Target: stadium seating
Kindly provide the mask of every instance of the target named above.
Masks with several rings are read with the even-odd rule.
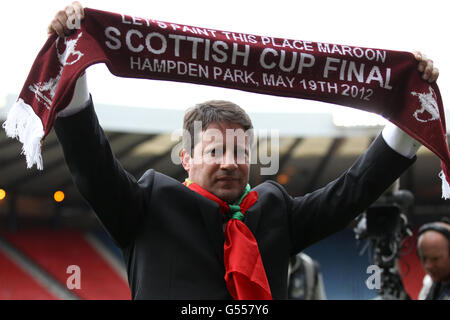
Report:
[[[5,251],[5,245],[0,246],[0,299],[66,299],[71,297],[75,299],[104,300],[117,300],[130,299],[130,291],[123,276],[111,262],[102,251],[108,250],[106,246],[92,245],[92,236],[76,230],[57,230],[49,228],[33,228],[16,232],[0,231],[0,239],[10,249]],[[34,274],[39,274],[41,279],[45,279],[44,285],[35,279],[29,270],[34,270]],[[75,273],[78,270],[80,288],[76,288]],[[69,267],[75,265],[75,270]],[[48,289],[50,286],[53,290]]]

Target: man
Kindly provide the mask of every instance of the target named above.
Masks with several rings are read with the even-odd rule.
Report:
[[[58,116],[55,129],[74,181],[81,193],[90,204],[109,233],[124,253],[132,299],[228,299],[232,298],[265,299],[286,299],[288,295],[288,269],[290,258],[308,246],[342,229],[355,217],[365,209],[415,161],[415,153],[420,145],[393,125],[388,126],[367,151],[341,177],[315,192],[296,198],[291,197],[282,186],[272,181],[265,182],[252,189],[248,186],[252,122],[245,111],[233,103],[224,101],[211,101],[198,105],[186,113],[183,126],[186,132],[183,138],[182,164],[188,174],[188,180],[183,184],[150,168],[138,181],[124,170],[111,151],[106,137],[98,122],[87,87],[85,74],[78,80],[72,102]],[[77,1],[63,11],[58,12],[49,27],[49,33],[56,32],[60,37],[70,33],[66,18],[74,14],[83,19],[83,9]],[[423,72],[423,78],[433,83],[439,74],[430,60],[417,54],[419,71]]]
[[[423,286],[419,296],[419,300],[450,300],[450,225],[446,222],[436,222],[423,225],[419,230],[418,243],[418,253],[426,273],[423,282]]]

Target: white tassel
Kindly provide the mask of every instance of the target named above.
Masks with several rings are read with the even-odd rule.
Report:
[[[450,186],[447,180],[443,171],[442,170],[439,174],[439,176],[442,180],[442,198],[446,199],[450,199]]]
[[[9,111],[6,121],[3,123],[3,127],[8,137],[14,138],[18,138],[23,145],[22,152],[25,155],[27,164],[27,168],[31,168],[35,163],[38,170],[43,170],[43,163],[41,153],[41,141],[44,135],[43,125],[39,117],[34,112],[31,106],[25,103],[20,97]]]

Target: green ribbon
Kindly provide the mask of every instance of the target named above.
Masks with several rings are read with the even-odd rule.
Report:
[[[246,187],[237,204],[230,204],[228,205],[230,209],[232,219],[236,219],[242,221],[244,217],[244,215],[241,211],[240,205],[245,196],[250,192],[251,188],[249,184],[247,184]],[[188,179],[186,179],[186,186],[188,186],[193,182]]]
[[[229,204],[230,209],[231,213],[231,217],[232,219],[236,219],[242,221],[244,217],[244,215],[241,211],[240,205],[245,196],[250,192],[250,188],[251,189],[249,184],[247,184],[246,187],[237,204]]]

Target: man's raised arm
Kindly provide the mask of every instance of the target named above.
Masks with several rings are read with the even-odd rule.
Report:
[[[421,144],[396,126],[392,124],[388,124],[367,151],[359,157],[352,167],[337,179],[326,186],[307,195],[295,198],[287,196],[291,210],[291,232],[293,236],[293,253],[297,253],[306,247],[331,235],[345,228],[357,215],[361,213],[377,199],[415,160],[415,156]],[[422,73],[422,78],[430,83],[436,81],[439,75],[438,69],[433,66],[433,62],[424,55],[419,53],[415,53],[418,64],[418,71]]]
[[[143,215],[143,207],[151,193],[150,189],[152,185],[152,173],[145,175],[140,184],[126,171],[115,157],[112,151],[107,138],[98,121],[87,85],[86,74],[82,74],[77,81],[72,100],[66,108],[59,112],[54,128],[63,150],[64,156],[71,173],[73,180],[81,194],[87,200],[117,244],[123,248],[132,241]],[[63,11],[59,11],[50,24],[48,30],[49,34],[55,32],[60,36],[68,35],[77,24],[69,21],[74,14],[76,18],[83,19],[83,9],[77,1]]]

